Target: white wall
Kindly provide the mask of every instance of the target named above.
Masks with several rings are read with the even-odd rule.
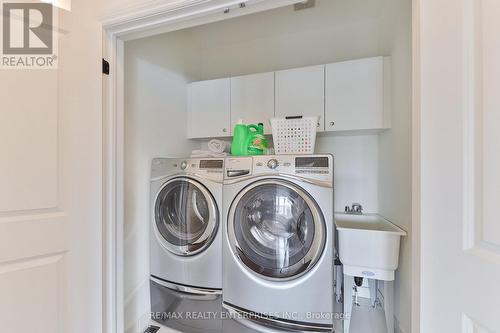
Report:
[[[125,261],[125,328],[130,332],[136,332],[142,321],[149,319],[149,217],[149,186],[150,164],[153,157],[164,157],[187,156],[197,143],[187,141],[186,124],[186,84],[192,77],[197,69],[198,63],[196,56],[199,52],[191,41],[189,32],[185,31],[165,36],[127,42],[125,48],[125,95],[125,219],[124,231]]]
[[[345,206],[349,206],[353,203],[361,203],[365,213],[378,213],[378,205],[378,135],[330,136],[325,135],[318,138],[316,149],[317,153],[332,153],[334,156],[334,176],[335,198],[335,211],[343,211]]]
[[[202,79],[207,79],[283,69],[381,55],[387,55],[390,50],[388,35],[381,33],[385,12],[380,8],[385,0],[348,0],[317,0],[314,8],[295,12],[290,6],[198,27],[192,29],[201,43],[202,57]]]
[[[401,331],[407,333],[411,333],[411,298],[412,286],[411,217],[411,121],[411,71],[412,67],[411,36],[411,0],[387,0],[385,7],[389,14],[384,30],[391,32],[392,80],[392,129],[379,135],[379,212],[388,219],[407,231],[408,235],[401,241],[400,266],[396,273],[395,290],[395,316]]]

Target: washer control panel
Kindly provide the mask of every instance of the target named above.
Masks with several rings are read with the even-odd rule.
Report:
[[[333,155],[265,155],[249,157],[230,157],[225,159],[224,179],[232,179],[251,176],[262,175],[282,174],[295,176],[328,182],[333,181]]]
[[[265,155],[261,156],[253,156],[253,175],[259,174],[280,173],[327,181],[333,179],[333,156],[329,155]]]
[[[225,167],[224,178],[227,179],[236,178],[244,176],[248,176],[252,174],[253,161],[252,157],[233,157],[225,159]]]
[[[278,167],[279,163],[279,161],[277,159],[273,158],[274,159],[270,159],[267,163],[267,166],[271,169],[276,169]]]

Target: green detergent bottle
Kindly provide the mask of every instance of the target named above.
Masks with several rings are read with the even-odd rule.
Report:
[[[242,156],[263,155],[266,151],[268,147],[268,142],[264,135],[263,125],[261,122],[257,125],[246,125],[240,120],[235,126],[233,133],[233,141],[231,147],[231,154],[234,156]]]

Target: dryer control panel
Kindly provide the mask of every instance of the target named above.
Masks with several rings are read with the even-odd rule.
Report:
[[[152,179],[178,174],[194,175],[217,181],[221,181],[223,179],[224,159],[218,158],[212,158],[200,159],[188,158],[184,159],[180,158],[155,158],[152,163],[152,168],[151,177]]]

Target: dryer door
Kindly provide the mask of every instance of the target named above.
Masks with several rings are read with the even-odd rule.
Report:
[[[234,254],[247,268],[265,278],[273,280],[286,280],[295,278],[309,271],[319,259],[323,251],[326,239],[326,229],[323,216],[318,206],[312,197],[298,186],[290,182],[276,179],[266,179],[252,184],[245,188],[235,199],[230,210],[228,220],[228,236]]]
[[[200,183],[192,179],[185,177],[178,177],[170,180],[163,185],[156,196],[154,208],[155,226],[154,230],[163,247],[174,254],[186,256],[196,254],[202,251],[208,247],[214,239],[218,229],[219,219],[218,208],[212,196],[206,188]]]

